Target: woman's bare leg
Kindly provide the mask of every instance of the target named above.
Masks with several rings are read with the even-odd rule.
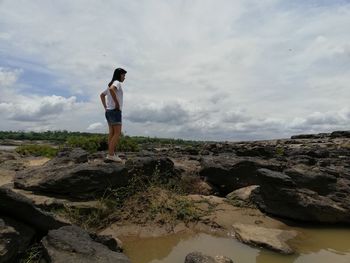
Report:
[[[112,143],[112,139],[114,134],[114,130],[112,125],[109,124],[109,128],[108,143],[108,154],[110,155],[114,155],[115,147],[113,147]]]
[[[110,142],[110,147],[109,147],[113,152],[114,155],[114,152],[119,141],[119,140],[121,133],[121,129],[122,125],[114,125],[112,126],[113,128],[113,135]]]

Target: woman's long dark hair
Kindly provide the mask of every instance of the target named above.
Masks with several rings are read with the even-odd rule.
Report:
[[[113,82],[117,80],[120,81],[121,81],[121,76],[122,74],[126,74],[127,72],[127,71],[121,68],[116,68],[118,69],[115,69],[111,82],[108,85],[109,88],[113,83]]]

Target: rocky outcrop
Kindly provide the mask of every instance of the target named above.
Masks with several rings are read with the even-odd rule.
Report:
[[[204,157],[201,163],[202,167],[200,171],[200,176],[205,178],[205,180],[217,188],[223,197],[234,190],[251,185],[258,185],[260,180],[257,174],[257,170],[261,168],[269,168],[275,170],[283,170],[283,165],[277,162],[264,160],[256,158],[250,157],[221,156],[216,156],[214,157]]]
[[[46,232],[49,230],[58,228],[68,224],[50,213],[42,211],[42,210],[34,206],[31,200],[30,200],[24,196],[19,194],[8,188],[0,187],[0,211],[2,215],[5,215],[15,219],[28,225],[40,232]]]
[[[251,200],[263,211],[274,215],[297,220],[325,223],[350,223],[350,202],[348,197],[350,193],[350,143],[347,136],[350,132],[335,132],[330,134],[307,135],[293,136],[291,140],[277,140],[254,142],[231,143],[231,147],[226,142],[222,147],[216,146],[216,151],[209,155],[202,158],[200,175],[209,183],[218,189],[219,193],[223,196],[237,189],[253,185],[259,185],[253,192]],[[244,205],[244,201],[236,196],[227,196],[238,204]],[[217,152],[217,149],[222,149],[222,152]]]
[[[200,252],[192,252],[187,255],[185,259],[185,263],[232,263],[234,262],[230,259],[224,256],[217,256],[214,258],[210,256],[204,254]]]
[[[116,188],[125,186],[132,177],[136,175],[141,175],[147,177],[157,174],[162,180],[167,180],[175,175],[174,164],[170,159],[162,157],[140,157],[131,159],[124,164],[112,163],[106,163],[101,161],[91,162],[88,159],[88,154],[84,151],[78,149],[70,152],[66,151],[59,153],[57,157],[46,163],[42,166],[27,169],[17,172],[14,181],[15,188],[23,189],[46,194],[47,195],[62,196],[80,200],[96,198],[101,195],[109,188]]]
[[[82,163],[71,165],[53,165],[49,163],[37,168],[26,169],[17,173],[15,177],[14,184],[16,188],[45,193],[49,195],[68,196],[74,199],[87,199],[96,197],[102,193],[108,188],[117,186],[119,187],[124,186],[128,183],[127,171],[123,165],[118,165],[110,163]]]
[[[307,134],[304,134],[291,136],[291,139],[312,139],[329,138],[327,137],[336,138],[350,138],[350,131],[335,131],[331,133]]]
[[[254,200],[260,209],[268,213],[279,216],[298,220],[315,222],[330,223],[350,223],[350,201],[348,197],[350,193],[350,181],[345,179],[339,179],[329,174],[323,174],[319,171],[314,171],[302,170],[299,166],[298,169],[288,170],[284,173],[272,171],[265,169],[258,170],[261,181],[260,187],[254,193]]]
[[[68,226],[55,230],[51,230],[46,237],[43,238],[42,242],[46,256],[49,262],[56,263],[90,263],[130,263],[130,261],[124,254],[110,250],[108,247],[100,243],[94,241],[87,232],[76,226]]]
[[[107,163],[103,162],[103,153],[91,155],[80,149],[66,149],[60,152],[57,157],[41,166],[26,169],[18,167],[10,162],[25,163],[14,154],[0,156],[0,163],[13,170],[19,169],[13,184],[24,194],[24,189],[31,190],[36,194],[53,195],[54,199],[50,201],[50,207],[68,202],[77,207],[87,206],[89,210],[92,205],[89,199],[98,197],[108,188],[116,188],[124,186],[135,176],[146,182],[155,179],[159,181],[182,180],[191,188],[197,188],[192,177],[211,186],[209,191],[228,198],[191,196],[199,200],[195,205],[204,211],[211,209],[212,214],[203,218],[201,222],[213,228],[230,229],[239,209],[244,209],[236,206],[249,206],[249,212],[244,219],[249,226],[235,225],[236,237],[240,240],[253,245],[266,247],[282,253],[292,253],[292,248],[285,247],[287,240],[292,239],[295,233],[278,232],[270,228],[255,228],[254,224],[262,225],[261,221],[254,219],[249,220],[254,212],[264,217],[261,211],[273,215],[290,219],[322,223],[350,223],[350,151],[349,132],[335,132],[330,134],[302,135],[291,139],[232,143],[212,143],[187,147],[166,147],[145,153],[134,153],[125,164]],[[47,231],[52,230],[43,241],[48,258],[53,262],[60,262],[61,258],[69,262],[68,255],[73,253],[75,262],[89,262],[96,257],[102,259],[102,253],[112,253],[111,259],[117,255],[119,262],[128,262],[120,252],[120,247],[115,239],[89,234],[80,229],[70,228],[55,230],[67,224],[37,207],[30,200],[8,188],[0,188],[0,212],[24,224],[42,237]],[[22,250],[16,243],[26,244],[30,241],[18,241],[20,231],[6,221],[0,227],[0,240],[8,240],[0,245],[0,253],[11,259]],[[189,260],[216,260],[208,256],[189,256]],[[89,200],[89,202],[73,202],[69,199]],[[46,202],[41,202],[41,208],[49,207]],[[178,164],[184,160],[188,160],[186,165]],[[184,180],[183,176],[188,176],[188,181]],[[218,207],[213,208],[214,201]],[[208,262],[206,261],[188,261],[192,262]],[[262,211],[255,209],[256,205]],[[218,214],[224,215],[219,219]]]
[[[244,243],[254,246],[267,248],[280,253],[285,254],[293,254],[294,250],[286,242],[297,236],[297,232],[293,231],[289,231],[283,230],[260,227],[253,225],[238,224],[238,223],[233,225],[234,232],[237,239]]]

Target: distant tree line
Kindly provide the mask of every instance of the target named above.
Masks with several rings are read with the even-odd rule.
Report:
[[[108,149],[108,141],[107,134],[76,132],[69,132],[64,130],[62,131],[29,132],[19,131],[0,131],[0,140],[10,139],[15,140],[25,140],[36,141],[43,140],[57,143],[62,146],[80,147],[90,152],[103,151]],[[121,151],[137,151],[141,148],[147,147],[149,145],[155,146],[170,145],[180,145],[191,146],[199,144],[203,142],[178,139],[164,138],[156,138],[137,136],[129,136],[122,134],[118,146]],[[45,155],[48,150],[47,148],[41,148],[37,146],[30,145],[20,150],[23,152],[45,152]],[[51,152],[46,155],[51,155]]]
[[[69,132],[65,130],[62,131],[55,131],[35,132],[31,131],[27,132],[21,131],[0,131],[0,139],[26,140],[44,140],[56,142],[65,142],[69,137],[74,136],[85,136],[83,137],[100,136],[105,134],[91,133],[73,132]]]

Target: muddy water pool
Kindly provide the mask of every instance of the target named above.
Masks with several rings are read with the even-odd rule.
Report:
[[[297,254],[290,256],[286,256],[263,249],[251,247],[241,243],[232,238],[219,237],[202,233],[190,234],[186,233],[170,235],[165,237],[136,239],[134,238],[122,238],[124,244],[125,252],[129,257],[133,263],[179,263],[183,262],[187,254],[194,251],[199,251],[211,256],[222,255],[229,257],[236,263],[315,263],[350,263],[350,229],[340,228],[330,228],[326,229],[314,228],[292,228],[302,233],[290,244],[296,249]]]

